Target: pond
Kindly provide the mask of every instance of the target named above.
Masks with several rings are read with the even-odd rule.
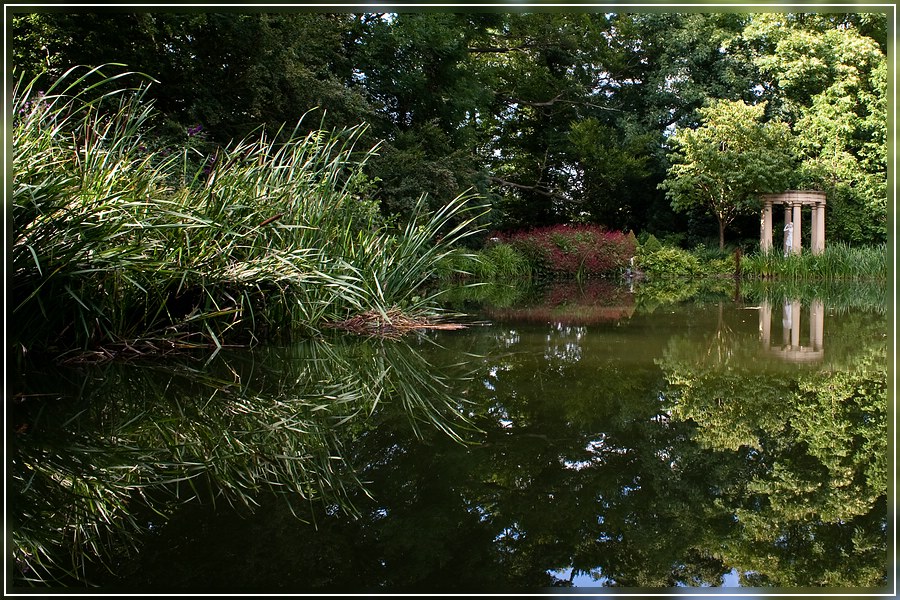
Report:
[[[447,308],[466,313],[464,330],[424,332],[395,341],[337,335],[280,346],[233,349],[161,362],[35,367],[13,380],[17,401],[8,408],[7,524],[15,550],[14,586],[122,593],[558,593],[725,587],[760,590],[883,590],[888,584],[889,503],[889,298],[884,285],[697,287],[621,286],[602,281],[532,290],[502,287],[465,289],[448,294]]]

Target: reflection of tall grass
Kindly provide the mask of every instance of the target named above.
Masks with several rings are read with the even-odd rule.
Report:
[[[865,247],[851,246],[840,242],[828,244],[823,252],[817,255],[807,252],[797,255],[785,256],[779,252],[755,253],[744,257],[742,261],[742,270],[745,277],[754,278],[844,280],[883,280],[887,278],[888,268],[888,253],[886,244]]]
[[[886,314],[890,307],[890,297],[886,281],[827,281],[807,282],[785,281],[751,281],[742,282],[741,292],[747,302],[758,303],[764,299],[775,304],[796,300],[808,305],[811,300],[822,300],[828,309],[840,313],[860,310],[882,315]]]
[[[224,350],[210,368],[198,369],[187,362],[172,366],[110,365],[83,370],[86,384],[77,401],[20,405],[11,417],[21,432],[14,440],[10,483],[13,539],[17,582],[43,585],[54,579],[69,583],[84,582],[94,562],[104,563],[117,554],[136,551],[147,523],[136,515],[148,509],[163,521],[178,504],[204,498],[220,499],[253,509],[258,494],[267,490],[281,494],[294,509],[302,502],[323,502],[354,514],[349,498],[364,487],[357,473],[367,465],[354,465],[351,441],[378,423],[405,419],[419,436],[430,427],[461,441],[469,426],[450,379],[464,375],[465,366],[437,377],[435,366],[407,343],[343,338],[335,342],[309,341],[287,348],[231,355]]]
[[[18,84],[14,94],[12,211],[15,232],[11,255],[12,340],[19,349],[82,347],[194,334],[218,344],[240,332],[260,336],[280,331],[317,331],[324,322],[341,320],[356,312],[401,308],[406,314],[423,315],[438,310],[434,297],[420,290],[448,249],[471,232],[477,209],[464,194],[433,214],[425,214],[425,199],[420,199],[412,221],[398,232],[388,231],[380,222],[376,203],[362,196],[367,186],[362,167],[376,150],[356,151],[362,130],[282,132],[280,144],[264,133],[221,149],[210,169],[184,174],[179,159],[146,149],[152,111],[141,92],[118,88],[99,99],[91,96],[96,70],[80,76],[70,73],[41,95],[29,84]],[[117,77],[99,81],[112,86]]]
[[[529,301],[534,294],[536,286],[530,281],[526,281],[515,284],[502,283],[498,282],[490,283],[479,282],[467,284],[449,285],[441,298],[445,306],[464,311],[469,304],[486,305],[497,308],[514,306]]]

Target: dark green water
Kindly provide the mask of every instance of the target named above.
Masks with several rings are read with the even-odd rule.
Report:
[[[596,286],[555,288],[523,296],[451,297],[451,307],[469,312],[464,330],[425,332],[396,341],[339,336],[276,347],[241,349],[159,363],[33,368],[14,384],[23,398],[8,407],[7,498],[15,584],[121,593],[562,593],[604,587],[655,590],[678,587],[737,586],[762,590],[880,590],[893,583],[887,565],[893,525],[887,499],[891,449],[890,315],[881,288],[764,289],[680,299],[674,291]]]

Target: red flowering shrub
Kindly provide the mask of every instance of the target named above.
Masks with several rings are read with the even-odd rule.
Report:
[[[501,241],[512,245],[528,259],[536,273],[543,272],[556,276],[599,276],[627,267],[631,258],[636,254],[637,243],[632,234],[627,235],[619,231],[610,231],[598,226],[588,225],[558,225],[517,232],[498,236]]]

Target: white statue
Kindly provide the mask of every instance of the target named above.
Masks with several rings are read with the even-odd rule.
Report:
[[[787,257],[791,251],[793,244],[793,226],[792,222],[788,222],[784,228],[785,233],[784,252],[784,256]]]

